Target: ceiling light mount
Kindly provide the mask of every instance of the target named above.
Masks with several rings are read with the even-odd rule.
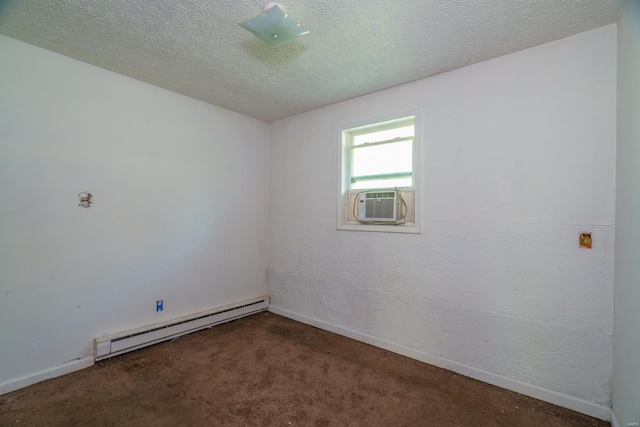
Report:
[[[282,5],[276,2],[269,2],[264,6],[263,10],[266,11],[269,9],[270,9],[275,6],[280,8],[283,12],[287,13],[287,12],[286,8]]]
[[[278,3],[271,2],[264,7],[263,13],[251,19],[241,23],[239,25],[246,29],[271,46],[276,47],[289,42],[302,35],[308,34],[310,31],[304,28],[294,20],[286,13],[286,9]]]

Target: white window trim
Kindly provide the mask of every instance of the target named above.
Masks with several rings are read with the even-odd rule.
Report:
[[[380,117],[342,125],[337,130],[338,152],[337,166],[338,176],[336,224],[338,230],[417,234],[421,233],[421,225],[422,207],[421,203],[422,183],[422,160],[423,130],[422,109],[412,109],[395,114],[391,114]],[[349,187],[350,175],[349,167],[345,165],[349,157],[347,153],[349,149],[344,137],[344,131],[400,119],[408,117],[415,116],[415,129],[413,151],[413,184],[414,222],[395,225],[387,225],[360,223],[355,221],[349,222],[344,221],[345,208],[344,203],[345,199],[344,195]]]

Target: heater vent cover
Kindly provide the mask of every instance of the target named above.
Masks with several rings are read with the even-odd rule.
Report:
[[[269,297],[262,297],[257,299],[245,301],[237,304],[230,305],[165,322],[155,324],[95,339],[95,360],[97,361],[111,357],[174,338],[183,335],[253,314],[266,310],[269,305]]]

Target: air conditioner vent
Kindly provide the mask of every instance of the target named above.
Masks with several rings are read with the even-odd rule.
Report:
[[[376,190],[372,191],[365,191],[358,194],[358,218],[359,222],[379,223],[396,224],[403,223],[405,219],[405,212],[403,212],[404,203],[402,197],[398,191],[383,191]]]
[[[368,199],[375,198],[393,198],[395,193],[396,192],[368,192],[366,194],[365,192],[367,200]]]

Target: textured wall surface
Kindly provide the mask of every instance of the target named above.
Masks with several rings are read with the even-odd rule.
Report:
[[[269,283],[274,307],[435,356],[608,407],[611,400],[613,302],[613,253],[616,49],[616,27],[609,26],[479,64],[272,123],[270,135],[269,230]],[[413,235],[335,230],[339,126],[368,119],[375,120],[413,108],[422,108],[424,129],[422,200],[422,235]],[[595,245],[591,250],[578,247],[579,233],[592,231]]]
[[[0,36],[0,351],[0,391],[15,380],[92,355],[95,337],[182,316],[266,294],[266,241],[268,124],[231,112],[4,37]],[[239,188],[252,190],[252,209],[239,209],[230,194]],[[86,210],[79,207],[77,194],[87,190],[94,195],[94,206]],[[165,311],[155,313],[155,300],[164,299]]]
[[[613,411],[618,419],[618,426],[637,425],[640,421],[640,311],[638,307],[640,294],[640,122],[640,1],[634,0],[628,3],[618,25],[618,94],[617,113],[618,117],[617,136],[616,187],[615,282],[615,311],[613,355],[614,353]]]
[[[310,34],[277,49],[270,48],[237,24],[260,14],[267,0],[5,0],[0,3],[0,33],[209,103],[267,121],[277,119],[433,75],[616,22],[618,10],[624,0],[468,0],[464,1],[432,0],[375,1],[361,0],[294,0],[282,2],[292,17],[311,30]]]

